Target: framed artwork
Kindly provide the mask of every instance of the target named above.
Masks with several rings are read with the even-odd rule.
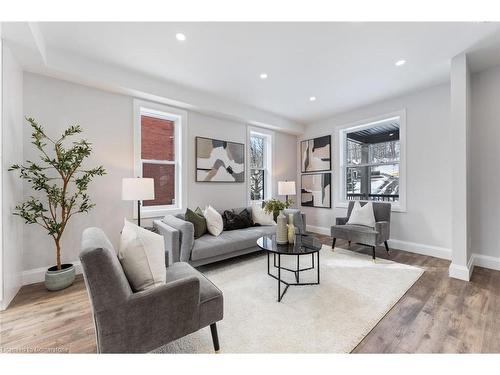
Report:
[[[331,208],[331,173],[317,173],[313,174],[301,175],[301,206],[311,207]]]
[[[245,181],[245,144],[201,137],[196,137],[195,141],[196,145],[196,182],[228,182],[239,183]]]
[[[331,134],[326,136],[318,137],[317,138],[301,141],[301,173],[327,171],[331,171]]]

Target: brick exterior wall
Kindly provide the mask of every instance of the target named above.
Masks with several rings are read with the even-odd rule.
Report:
[[[174,122],[168,120],[146,116],[141,116],[141,159],[158,160],[168,160],[173,161],[175,157],[174,136]]]
[[[174,161],[175,156],[174,129],[174,122],[168,120],[146,116],[141,116],[141,159]],[[161,164],[143,163],[143,177],[148,178],[153,178],[155,182],[155,199],[142,202],[144,206],[167,205],[174,204],[175,194],[175,165]]]
[[[153,164],[143,163],[143,177],[148,178],[154,178],[155,184],[155,199],[153,200],[143,201],[144,206],[167,205],[174,204],[175,194],[175,165],[157,164]]]

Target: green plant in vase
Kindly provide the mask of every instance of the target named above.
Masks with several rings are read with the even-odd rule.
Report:
[[[279,212],[293,205],[293,203],[294,203],[292,199],[288,199],[284,201],[282,201],[276,198],[272,198],[264,202],[264,211],[269,214],[272,213],[273,215],[274,220],[276,221],[277,217],[279,214]]]
[[[84,140],[70,142],[71,137],[81,133],[83,129],[78,125],[73,125],[66,129],[58,139],[51,139],[40,125],[32,118],[26,118],[32,129],[31,142],[40,153],[40,162],[35,162],[28,160],[22,165],[15,164],[10,167],[8,171],[17,171],[20,177],[29,183],[37,196],[30,196],[28,200],[16,206],[13,214],[23,218],[27,224],[36,224],[44,228],[49,236],[53,239],[56,252],[56,264],[48,269],[45,276],[45,284],[49,290],[57,290],[65,288],[73,283],[75,273],[73,264],[61,264],[61,239],[69,221],[76,214],[89,212],[95,205],[91,201],[87,192],[88,186],[95,176],[101,176],[105,174],[105,169],[101,166],[89,169],[82,169],[82,162],[90,156],[92,149],[90,143]]]

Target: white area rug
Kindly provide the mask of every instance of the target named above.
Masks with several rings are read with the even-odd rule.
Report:
[[[224,319],[217,323],[222,353],[350,353],[425,271],[419,268],[379,259],[374,263],[369,256],[338,248],[334,251],[328,246],[324,245],[320,253],[320,285],[310,286],[290,286],[281,303],[277,303],[277,281],[267,275],[267,262],[265,254],[212,266],[203,272],[224,292]],[[156,350],[163,353],[213,353],[210,331],[208,327]],[[282,257],[282,264],[291,268],[296,268],[296,257]],[[301,282],[308,280],[315,281],[316,270],[301,273]],[[303,256],[300,267],[308,267],[311,262],[311,256]],[[283,271],[289,274],[289,280],[293,282],[293,274]]]

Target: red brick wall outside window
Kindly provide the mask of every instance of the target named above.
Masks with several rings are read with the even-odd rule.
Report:
[[[171,205],[175,204],[175,126],[174,121],[143,115],[141,117],[141,143],[142,177],[154,178],[155,183],[155,199],[142,202],[144,206]]]

